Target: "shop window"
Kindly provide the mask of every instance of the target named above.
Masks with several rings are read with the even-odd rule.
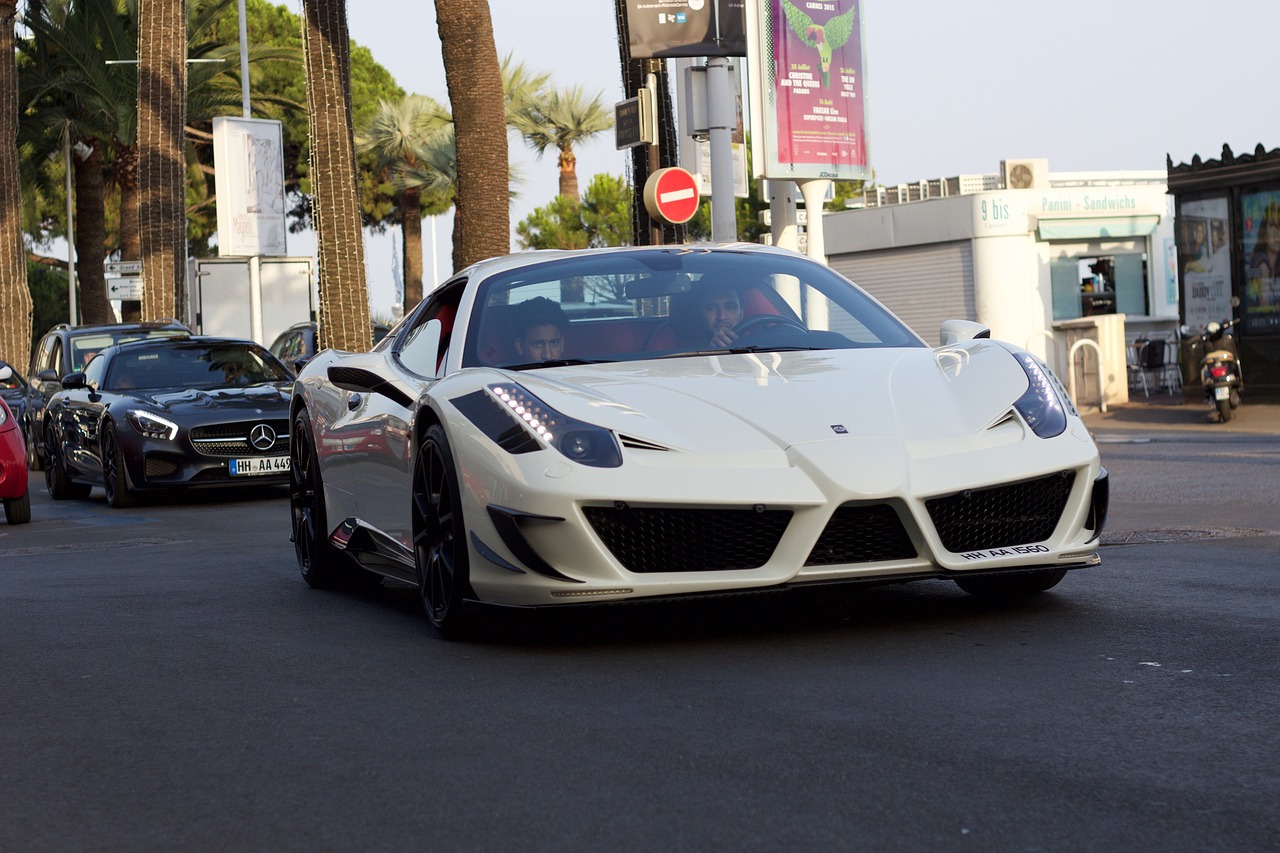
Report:
[[[1145,315],[1149,313],[1146,285],[1146,255],[1134,253],[1123,254],[1059,257],[1051,264],[1051,280],[1054,320],[1062,320],[1103,314],[1124,313],[1131,315]]]

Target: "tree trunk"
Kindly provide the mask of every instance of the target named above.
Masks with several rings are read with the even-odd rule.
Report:
[[[112,166],[112,174],[120,193],[119,212],[119,247],[122,261],[141,261],[140,212],[138,193],[138,148],[136,143],[130,146],[115,145]],[[121,307],[121,319],[126,322],[136,322],[142,320],[141,301],[125,300]]]
[[[116,321],[106,294],[104,271],[106,232],[104,217],[105,205],[102,142],[94,141],[90,154],[82,160],[76,157],[74,167],[75,195],[75,250],[82,322],[86,324],[104,324]]]
[[[187,84],[186,0],[141,0],[138,9],[138,99],[140,258],[144,275],[143,319],[151,321],[179,316],[178,306],[186,306],[186,233],[184,131]]]
[[[17,131],[19,121],[14,21],[16,14],[16,1],[0,0],[0,358],[21,369],[28,363],[31,347],[32,300],[28,287],[26,271],[26,253],[22,238],[21,207],[18,166]]]
[[[579,185],[576,170],[576,156],[571,149],[565,149],[558,154],[559,177],[559,194],[577,203],[579,200]]]
[[[318,240],[319,322],[319,346],[361,352],[370,348],[372,341],[364,264],[364,252],[351,116],[350,45],[344,0],[303,0],[303,30],[313,191],[313,213]]]
[[[402,192],[399,200],[402,226],[404,266],[404,312],[407,313],[421,301],[424,289],[423,274],[422,216],[420,191],[415,188],[408,188]]]
[[[454,231],[460,233],[461,242],[454,245],[454,270],[510,251],[509,163],[502,79],[493,36],[492,21],[487,0],[436,0],[436,16],[456,136],[457,169],[456,196],[466,201],[457,205],[455,215],[463,218]]]

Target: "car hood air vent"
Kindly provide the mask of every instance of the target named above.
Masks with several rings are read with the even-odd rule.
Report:
[[[641,450],[665,452],[671,450],[668,447],[652,442],[624,435],[619,435],[618,438],[623,447],[635,450]]]
[[[990,430],[994,430],[1004,426],[1009,423],[1017,420],[1014,410],[1010,410],[1000,418],[991,424],[988,428]]]

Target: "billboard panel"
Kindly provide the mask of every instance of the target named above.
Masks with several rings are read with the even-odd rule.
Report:
[[[871,178],[867,139],[864,42],[860,0],[761,0],[752,38],[751,87],[760,93],[751,126],[760,132],[757,172],[764,177],[780,179],[828,178],[838,180],[858,180]]]
[[[1280,190],[1261,191],[1241,195],[1241,213],[1246,276],[1245,281],[1244,317],[1247,330],[1270,333],[1280,331]]]
[[[625,7],[632,59],[685,57],[746,56],[745,25],[745,0],[626,0]]]
[[[217,196],[218,251],[221,257],[278,256],[286,254],[286,235],[283,155],[281,125],[280,121],[234,117],[215,117],[213,121],[215,169],[215,189]]]

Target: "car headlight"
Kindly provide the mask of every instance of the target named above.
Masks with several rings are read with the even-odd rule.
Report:
[[[0,425],[3,425],[8,419],[7,410],[5,406],[0,406]]]
[[[173,440],[178,430],[178,425],[158,415],[144,410],[134,409],[127,412],[128,422],[137,432],[148,438],[167,440]]]
[[[507,410],[509,414],[547,445],[553,447],[570,460],[594,467],[619,467],[622,463],[620,448],[612,432],[602,427],[586,423],[564,415],[553,409],[518,384],[489,385],[489,390]]]
[[[1067,408],[1066,395],[1061,392],[1061,386],[1049,369],[1029,353],[1017,352],[1012,354],[1022,367],[1029,380],[1029,388],[1013,405],[1037,436],[1044,438],[1051,438],[1063,433],[1067,424]]]

